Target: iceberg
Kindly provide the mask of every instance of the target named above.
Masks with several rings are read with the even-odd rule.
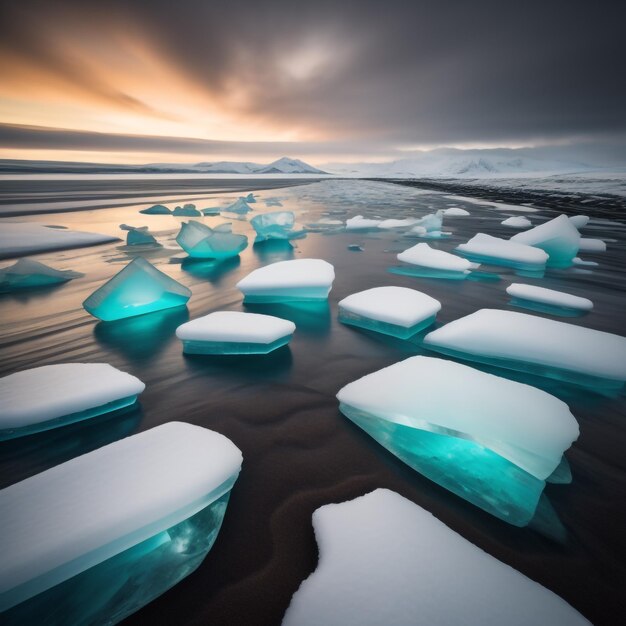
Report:
[[[273,303],[291,301],[314,301],[327,299],[335,277],[334,268],[330,263],[319,259],[298,259],[278,262],[256,269],[235,285],[244,295],[244,302]]]
[[[414,226],[420,226],[426,229],[427,232],[434,231],[441,231],[443,223],[444,210],[438,210],[436,213],[428,214],[414,221]]]
[[[141,257],[137,257],[112,278],[90,295],[83,303],[85,310],[95,317],[105,321],[110,321],[140,315],[174,307],[185,305],[191,296],[191,290],[165,274]]]
[[[210,227],[196,221],[190,221],[182,224],[176,239],[177,243],[185,250],[190,257],[201,259],[224,259],[236,256],[248,246],[247,236],[233,233],[231,224],[223,224],[215,228]]]
[[[56,285],[84,276],[84,274],[69,270],[58,270],[39,262],[25,258],[21,258],[13,265],[0,269],[0,293],[9,292],[16,290],[29,289]]]
[[[390,490],[378,489],[353,501],[323,506],[313,513],[313,524],[320,554],[317,569],[303,582],[295,593],[283,619],[283,626],[378,626],[382,625],[409,626],[590,626],[590,622],[560,597],[470,542],[418,505]]]
[[[511,304],[528,308],[538,311],[559,314],[562,310],[563,314],[581,312],[587,312],[593,309],[593,302],[589,299],[550,289],[526,284],[514,283],[505,289],[512,299]]]
[[[579,244],[579,251],[586,252],[605,252],[607,248],[606,244],[603,240],[590,238],[581,238]]]
[[[203,215],[201,212],[197,210],[194,204],[185,204],[183,207],[177,206],[172,213],[175,216],[198,217]]]
[[[0,417],[0,441],[19,437],[55,428],[134,406],[145,387],[144,383],[135,377],[104,363],[73,363],[49,365],[13,373],[0,379],[0,403],[2,410]]]
[[[583,215],[576,215],[569,217],[570,222],[578,229],[585,227],[589,221],[589,216]]]
[[[469,315],[451,322],[427,335],[424,340],[425,347],[459,358],[557,379],[585,386],[603,388],[621,388],[626,378],[626,338],[613,334],[518,312],[489,309],[482,309]]]
[[[231,311],[218,311],[188,322],[178,327],[176,334],[183,343],[183,352],[190,354],[266,354],[289,343],[296,327],[293,322],[269,315]]]
[[[374,219],[369,219],[365,218],[361,215],[358,215],[348,219],[345,224],[346,230],[360,230],[373,229],[378,228],[379,224],[381,224],[382,220]]]
[[[458,279],[464,279],[473,267],[472,263],[466,259],[464,259],[444,251],[431,248],[427,243],[419,243],[412,247],[405,250],[397,255],[398,260],[411,265],[411,273],[415,272],[414,275],[428,277]]]
[[[251,219],[250,222],[257,234],[255,240],[256,243],[272,239],[291,239],[304,236],[305,231],[294,231],[295,217],[294,213],[290,211],[280,211],[270,213],[260,214]]]
[[[253,193],[251,191],[244,199],[245,201],[250,204],[252,203],[256,203],[256,200]]]
[[[470,212],[462,208],[458,207],[451,207],[443,210],[443,215],[453,217],[470,216]]]
[[[419,291],[408,288],[393,286],[384,286],[370,289],[353,294],[343,299],[338,303],[339,311],[339,320],[343,323],[405,339],[410,337],[433,324],[442,304],[437,300]]]
[[[127,245],[131,246],[134,245],[152,245],[157,244],[157,242],[153,235],[149,234],[147,226],[139,227],[135,227],[124,224],[120,224],[120,229],[128,231],[127,240]]]
[[[514,217],[510,217],[501,222],[502,225],[507,226],[514,228],[518,228],[523,229],[532,227],[532,223],[527,217],[523,216],[516,216]]]
[[[482,372],[466,365],[431,357],[415,356],[368,375],[343,387],[337,395],[340,411],[401,460],[426,477],[495,516],[514,525],[523,526],[532,520],[547,479],[560,464],[563,454],[579,436],[579,426],[564,402],[539,389]]]
[[[112,624],[120,621],[174,586],[198,567],[212,547],[222,524],[231,489],[237,479],[242,461],[241,452],[229,439],[208,429],[179,422],[170,422],[118,441],[68,461],[0,491],[0,548],[3,558],[0,567],[0,607],[4,624]]]
[[[561,215],[545,223],[511,237],[512,242],[536,247],[545,251],[549,256],[547,265],[553,267],[567,267],[572,264],[572,260],[578,253],[580,241],[580,235],[577,229],[565,215]]]
[[[465,244],[461,244],[455,248],[455,252],[475,262],[505,266],[520,270],[539,271],[544,270],[549,255],[544,250],[512,240],[501,239],[482,233],[478,233]]]
[[[246,201],[243,197],[239,197],[234,203],[223,209],[223,211],[233,213],[241,214],[245,214],[253,210],[248,205]]]
[[[161,204],[157,204],[145,209],[138,212],[145,214],[153,215],[162,214],[170,214],[173,212],[168,208]]]

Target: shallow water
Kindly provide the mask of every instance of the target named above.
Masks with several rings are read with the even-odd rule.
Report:
[[[442,301],[438,325],[485,307],[512,309],[505,288],[511,282],[527,282],[590,298],[596,306],[590,314],[557,320],[626,335],[624,310],[626,227],[616,222],[591,222],[583,236],[613,239],[605,253],[581,255],[599,266],[548,270],[543,278],[516,275],[512,269],[485,265],[465,281],[424,278],[391,273],[396,253],[420,241],[403,237],[401,232],[345,232],[322,226],[298,241],[252,245],[254,233],[247,221],[225,216],[202,218],[210,226],[232,220],[234,232],[247,234],[251,245],[239,257],[222,263],[183,261],[185,255],[174,240],[183,217],[139,215],[143,205],[18,218],[122,236],[118,224],[147,225],[164,247],[138,250],[119,243],[34,256],[56,268],[82,271],[85,276],[56,288],[0,296],[0,375],[35,366],[66,361],[108,362],[141,378],[147,385],[139,410],[116,417],[96,420],[0,444],[0,475],[3,487],[119,438],[176,419],[205,426],[227,435],[244,453],[244,468],[233,491],[222,529],[211,553],[195,573],[126,621],[130,624],[278,624],[299,583],[316,567],[317,553],[310,516],[319,505],[353,498],[378,487],[388,487],[418,503],[475,544],[562,596],[596,624],[614,624],[624,610],[626,505],[625,410],[624,393],[593,392],[554,380],[476,365],[481,369],[540,387],[566,401],[581,425],[581,437],[567,454],[574,479],[570,485],[549,484],[544,491],[566,531],[566,539],[558,541],[542,525],[520,529],[500,521],[414,472],[339,413],[335,393],[350,381],[408,356],[429,353],[420,346],[421,334],[409,342],[338,323],[336,302],[355,291],[382,285],[412,286]],[[447,252],[479,231],[507,238],[518,232],[499,223],[525,207],[495,208],[433,192],[388,183],[334,180],[260,192],[254,210],[295,210],[300,226],[324,218],[344,220],[357,214],[395,218],[421,215],[455,205],[469,210],[471,217],[444,217],[444,229],[453,236],[428,243]],[[184,356],[173,331],[183,322],[218,309],[266,312],[295,321],[297,329],[289,345],[265,356],[239,357]],[[81,301],[138,253],[193,290],[189,306],[113,323],[100,323],[82,310]],[[277,260],[318,256],[334,264],[337,276],[327,305],[244,305],[234,284],[254,268]],[[240,194],[218,191],[206,205],[227,204]],[[535,224],[553,215],[546,210],[526,213]],[[265,199],[278,198],[284,206],[266,209]],[[360,245],[364,251],[349,251],[350,245]]]

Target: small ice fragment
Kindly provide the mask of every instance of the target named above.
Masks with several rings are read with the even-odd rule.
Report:
[[[210,216],[219,215],[221,211],[221,207],[209,207],[201,210],[202,214],[206,216]]]
[[[175,216],[179,216],[196,217],[200,216],[203,214],[197,210],[194,204],[185,204],[183,207],[177,206],[174,210],[172,214]]]
[[[454,251],[475,262],[506,266],[524,270],[543,270],[548,259],[548,253],[538,248],[511,240],[501,239],[479,232],[466,243],[458,246]]]
[[[598,264],[597,262],[584,260],[579,257],[575,257],[573,260],[573,265],[584,266],[597,266]]]
[[[436,230],[431,230],[433,231],[428,231],[420,236],[421,238],[426,239],[432,239],[434,240],[448,237],[453,233],[449,232]],[[419,226],[415,228],[423,228]],[[410,234],[413,234],[412,230]]]
[[[343,323],[394,336],[405,339],[410,337],[434,323],[437,313],[441,308],[441,302],[417,290],[394,286],[384,286],[370,289],[353,294],[345,298],[338,303],[339,311],[339,320]]]
[[[239,197],[234,203],[223,209],[223,211],[233,213],[241,214],[245,214],[253,210],[246,202],[245,198]]]
[[[407,237],[426,237],[428,233],[428,232],[424,226],[415,226],[409,230],[406,234]]]
[[[128,232],[127,239],[127,245],[131,246],[134,245],[149,245],[156,244],[157,242],[153,235],[149,234],[147,226],[137,227],[130,226],[122,223],[119,228]]]
[[[426,243],[420,243],[396,255],[399,261],[425,268],[449,272],[454,272],[468,274],[472,264],[467,260],[441,250],[433,249]]]
[[[189,221],[182,224],[176,239],[177,243],[193,258],[212,259],[224,259],[236,256],[248,246],[247,236],[233,233],[231,224],[222,224],[214,228],[197,221]]]
[[[191,296],[191,290],[165,274],[141,257],[137,257],[114,276],[89,296],[83,303],[83,307],[93,316],[105,321],[110,321],[144,314],[169,308],[185,305]]]
[[[0,403],[2,410],[0,417],[0,441],[55,428],[133,406],[146,387],[140,380],[105,363],[70,363],[44,366],[22,371],[0,378]]]
[[[183,341],[183,352],[190,354],[266,354],[288,343],[296,328],[293,322],[269,315],[230,311],[218,311],[180,325],[176,331],[177,337]]]
[[[451,207],[443,210],[444,216],[456,217],[465,216],[469,216],[470,212],[462,208],[458,207]]]
[[[483,309],[451,322],[428,334],[424,340],[424,346],[455,357],[563,380],[585,386],[612,388],[621,388],[626,378],[626,338],[613,334],[519,312],[489,309]]]
[[[283,205],[281,201],[279,199],[275,198],[266,198],[265,203],[268,208],[271,207],[282,207]]]
[[[363,247],[357,244],[349,244],[346,248],[350,251],[363,251]]]
[[[525,216],[516,216],[514,217],[510,217],[501,222],[502,225],[508,226],[514,228],[519,228],[521,229],[526,228],[530,228],[532,225],[531,221]]]
[[[138,212],[145,214],[153,215],[160,214],[170,214],[173,212],[168,208],[161,204],[157,204],[145,209]]]
[[[573,216],[570,216],[569,219],[574,226],[578,229],[580,229],[587,225],[589,221],[589,216],[583,215],[577,215]]]
[[[256,200],[253,193],[251,191],[244,199],[245,201],[250,204],[252,203],[256,203]]]
[[[295,217],[294,213],[290,211],[275,212],[260,214],[251,219],[250,223],[257,233],[255,241],[256,243],[272,239],[291,239],[303,236],[305,233],[302,231],[294,231]]]
[[[350,218],[346,222],[346,230],[357,230],[366,229],[377,228],[382,221],[382,220],[364,218],[361,214]]]
[[[0,269],[0,292],[8,292],[16,290],[44,287],[66,282],[83,276],[85,274],[69,270],[58,270],[36,261],[25,258],[21,258],[13,265]]]
[[[438,210],[436,213],[428,214],[416,220],[414,223],[417,226],[421,226],[427,230],[427,232],[434,231],[441,231],[443,223],[444,210]]]
[[[526,284],[514,283],[505,289],[509,295],[515,300],[538,303],[566,309],[581,311],[590,311],[593,307],[593,302],[586,298],[576,296],[563,292],[546,288]]]
[[[236,284],[237,288],[244,294],[246,302],[269,302],[304,301],[326,299],[332,287],[335,275],[333,266],[325,261],[318,259],[295,259],[297,260],[281,261],[256,269]]]
[[[606,243],[600,239],[586,238],[581,238],[580,240],[579,251],[586,252],[605,252],[607,248]]]

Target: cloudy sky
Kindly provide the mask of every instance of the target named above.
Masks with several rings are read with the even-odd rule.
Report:
[[[370,1],[114,0],[0,0],[0,158],[25,158],[137,163],[159,161],[266,160],[286,154],[319,163],[329,160],[383,160],[434,147],[510,147],[555,144],[626,145],[626,82],[624,78],[624,10],[619,2],[537,1]]]

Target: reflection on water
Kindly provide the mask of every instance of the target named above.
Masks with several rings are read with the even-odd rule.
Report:
[[[224,276],[238,268],[241,262],[239,255],[222,260],[217,260],[195,259],[188,257],[182,260],[181,267],[184,271],[197,278],[209,281],[214,284],[218,284]]]
[[[271,315],[289,320],[296,324],[296,333],[320,336],[328,334],[331,323],[331,313],[329,304],[327,300],[277,303],[254,303],[244,302],[245,309],[250,312]]]
[[[263,264],[267,264],[280,261],[294,259],[294,246],[289,240],[283,239],[270,239],[265,241],[255,243],[252,248],[254,253]]]
[[[202,375],[213,375],[221,370],[234,372],[239,376],[250,377],[254,381],[263,378],[271,377],[279,373],[287,371],[291,368],[293,359],[290,347],[286,345],[267,354],[229,355],[214,355],[184,354],[185,364],[189,370]]]

